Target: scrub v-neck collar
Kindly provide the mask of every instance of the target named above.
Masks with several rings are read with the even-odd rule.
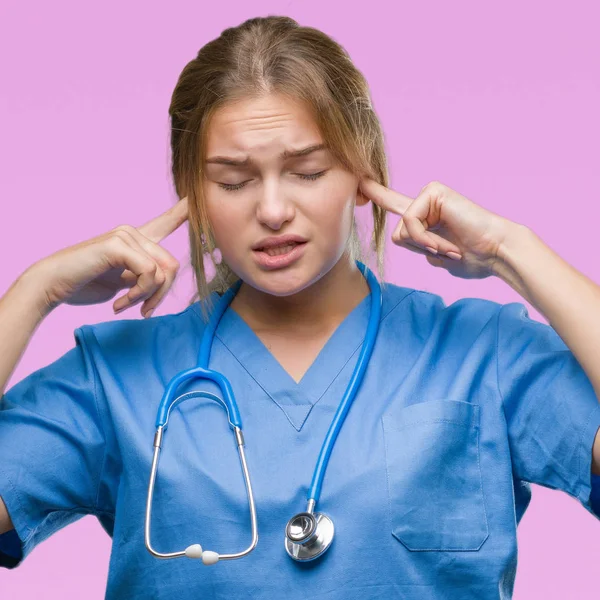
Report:
[[[247,372],[282,411],[290,423],[297,431],[301,430],[313,406],[318,402],[362,344],[366,331],[370,310],[371,295],[369,294],[344,318],[327,341],[299,382],[295,381],[245,321],[230,307],[223,314],[215,335],[229,350]]]

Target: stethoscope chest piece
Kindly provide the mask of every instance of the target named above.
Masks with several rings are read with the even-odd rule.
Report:
[[[322,555],[330,546],[333,540],[334,534],[334,526],[332,520],[326,515],[322,513],[315,513],[303,512],[297,514],[289,520],[286,527],[285,544],[285,548],[289,556],[295,560],[300,561],[310,561],[315,559]]]

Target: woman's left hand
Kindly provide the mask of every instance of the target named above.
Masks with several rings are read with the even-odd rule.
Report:
[[[360,180],[360,193],[365,197],[388,211],[398,214],[402,217],[392,235],[392,241],[397,245],[420,254],[424,254],[431,265],[447,269],[453,275],[464,278],[484,278],[494,274],[494,264],[499,260],[499,251],[508,233],[515,223],[483,208],[442,183],[435,181],[426,185],[415,199],[399,193],[368,178]],[[433,248],[438,254],[431,253],[427,247]]]

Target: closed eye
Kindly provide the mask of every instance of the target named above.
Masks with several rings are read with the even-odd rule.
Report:
[[[220,187],[228,191],[235,191],[240,189],[246,185],[250,180],[235,184],[217,183]],[[323,171],[315,173],[310,174],[306,174],[296,173],[299,178],[306,180],[314,181],[319,178],[326,174],[327,170],[323,170]]]

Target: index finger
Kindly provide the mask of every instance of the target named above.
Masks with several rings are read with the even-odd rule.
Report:
[[[137,228],[139,232],[152,241],[157,243],[169,235],[185,222],[188,218],[188,201],[187,196],[180,200],[172,207],[163,213]]]
[[[360,182],[360,188],[364,195],[378,205],[387,210],[396,214],[403,215],[414,199],[382,185],[370,178],[363,178]]]

